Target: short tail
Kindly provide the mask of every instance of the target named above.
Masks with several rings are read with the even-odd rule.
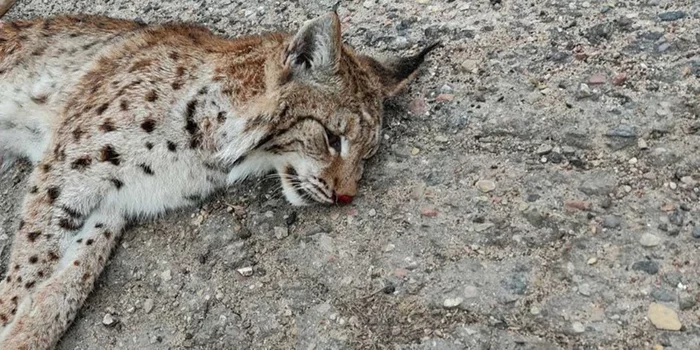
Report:
[[[15,0],[0,0],[0,18],[2,18],[6,13],[14,4],[17,1]]]

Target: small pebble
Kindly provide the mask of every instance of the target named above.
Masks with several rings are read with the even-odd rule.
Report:
[[[553,148],[551,145],[547,144],[541,144],[536,151],[536,154],[541,156],[543,155],[550,154],[548,153],[552,152]]]
[[[253,268],[251,267],[244,267],[236,270],[241,275],[245,277],[249,277],[253,275]]]
[[[697,304],[696,298],[692,295],[684,294],[686,295],[682,295],[679,299],[679,309],[683,311],[691,309]]]
[[[588,83],[592,85],[600,84],[604,84],[606,81],[606,76],[602,74],[597,74],[590,77]]]
[[[597,263],[598,259],[595,257],[590,257],[592,258],[588,259],[587,264],[589,265],[593,265]]]
[[[612,215],[608,215],[603,218],[603,222],[602,225],[606,228],[613,229],[618,228],[621,226],[622,220],[617,216]]]
[[[149,298],[150,299],[146,299],[143,305],[144,310],[146,313],[150,313],[153,309],[154,308],[154,304],[153,300]]]
[[[274,234],[277,239],[283,239],[289,236],[289,229],[286,227],[274,227],[273,230],[274,230]]]
[[[161,279],[166,282],[171,281],[172,279],[172,274],[170,269],[168,269],[161,273]]]
[[[369,216],[372,217],[376,216],[376,210],[372,208],[372,209],[369,210],[368,213]]]
[[[476,186],[481,192],[486,193],[491,192],[495,190],[496,186],[495,182],[491,180],[479,180],[476,184]]]
[[[644,247],[654,247],[659,245],[662,241],[662,239],[657,236],[650,233],[644,233],[640,239],[640,244]]]
[[[647,150],[649,147],[646,141],[645,140],[640,138],[640,139],[637,140],[637,145],[639,149],[643,150]]]
[[[652,323],[657,329],[677,331],[681,329],[682,325],[678,316],[676,312],[669,308],[663,305],[656,303],[652,303],[649,308],[648,313],[649,319]]]
[[[590,285],[586,283],[579,285],[578,290],[579,294],[583,295],[584,296],[590,296],[592,292]]]
[[[432,208],[423,208],[421,211],[421,215],[425,217],[434,217],[438,215],[436,209]]]
[[[458,297],[454,298],[449,298],[445,299],[443,303],[443,307],[446,309],[453,309],[459,307],[462,303],[464,298]]]
[[[659,14],[658,16],[661,21],[674,21],[682,19],[686,17],[686,13],[682,11],[667,11],[669,12],[664,12]]]
[[[572,325],[572,330],[576,333],[580,334],[585,332],[585,326],[580,322],[573,322]]]
[[[621,73],[617,75],[612,79],[612,84],[615,86],[619,86],[623,84],[625,81],[627,77],[628,76],[624,73]]]
[[[478,61],[474,60],[466,60],[461,63],[461,68],[464,73],[474,73],[478,72]]]
[[[113,326],[116,324],[116,320],[115,319],[110,313],[106,313],[103,318],[102,323],[103,325],[108,326]]]
[[[659,264],[654,261],[648,260],[644,260],[636,262],[632,265],[632,269],[638,271],[642,271],[647,273],[651,275],[654,275],[658,273],[659,269]]]
[[[700,226],[695,226],[692,231],[692,234],[693,238],[700,239]]]

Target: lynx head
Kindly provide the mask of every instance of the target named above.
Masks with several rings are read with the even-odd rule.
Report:
[[[289,122],[266,142],[263,149],[276,155],[275,167],[281,179],[283,192],[288,201],[295,205],[304,205],[316,202],[331,204],[335,203],[348,204],[356,196],[358,184],[363,172],[363,162],[375,154],[380,142],[384,99],[393,96],[413,77],[424,58],[436,45],[432,45],[414,56],[381,61],[356,53],[342,43],[339,17],[334,11],[304,24],[296,34],[287,39],[282,57],[277,89],[281,105],[285,106],[281,120]]]

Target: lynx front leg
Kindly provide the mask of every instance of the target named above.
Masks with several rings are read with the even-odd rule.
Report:
[[[0,349],[51,349],[72,322],[77,312],[93,288],[93,284],[103,269],[107,259],[125,225],[123,217],[112,210],[100,209],[86,220],[85,227],[72,241],[56,266],[55,272],[30,295],[21,302],[17,310],[14,320],[3,333],[0,339]]]
[[[44,281],[53,275],[59,261],[64,255],[72,236],[76,235],[84,227],[86,218],[94,209],[101,199],[100,188],[89,180],[69,182],[63,178],[60,164],[46,160],[36,167],[30,178],[29,192],[26,196],[18,231],[15,233],[10,260],[6,274],[0,283],[0,329],[11,322],[21,301],[29,295]]]

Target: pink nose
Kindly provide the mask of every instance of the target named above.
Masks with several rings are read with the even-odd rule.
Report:
[[[337,195],[336,198],[335,197],[337,203],[344,204],[351,204],[354,198],[353,196],[345,195]]]

